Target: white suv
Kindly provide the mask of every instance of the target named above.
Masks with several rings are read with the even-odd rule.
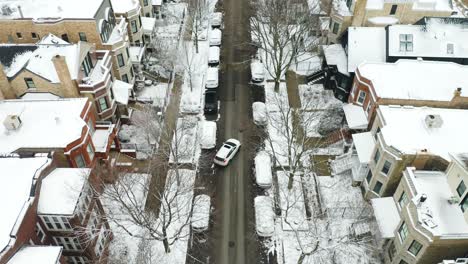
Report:
[[[238,151],[241,145],[239,141],[235,139],[230,139],[225,142],[224,142],[222,146],[218,151],[214,159],[214,163],[223,166],[227,166],[229,162],[235,155]]]

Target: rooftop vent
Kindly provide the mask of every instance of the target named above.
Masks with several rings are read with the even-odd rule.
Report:
[[[8,115],[3,122],[4,125],[7,130],[11,131],[16,130],[21,126],[22,122],[19,116],[17,115]]]
[[[425,117],[425,123],[428,129],[429,128],[439,128],[442,126],[443,122],[443,121],[440,115],[436,115],[430,114]]]

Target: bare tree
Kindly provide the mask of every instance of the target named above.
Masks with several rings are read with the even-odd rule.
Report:
[[[302,54],[306,52],[311,51],[316,47],[317,41],[313,38],[312,31],[318,28],[318,17],[313,14],[319,9],[318,5],[313,7],[307,7],[306,1],[288,0],[257,0],[255,7],[256,11],[254,16],[251,20],[251,32],[253,40],[263,54],[264,61],[268,73],[274,79],[276,92],[279,88],[279,84],[282,77],[294,61]]]
[[[181,54],[182,60],[182,66],[185,72],[189,82],[190,87],[190,91],[193,91],[193,80],[196,66],[195,59],[196,54],[194,54],[192,45],[190,42],[184,41],[182,44]]]
[[[188,18],[189,26],[191,29],[196,52],[197,54],[199,51],[199,47],[198,43],[199,39],[199,35],[204,25],[204,21],[208,22],[209,8],[209,2],[206,0],[188,0]]]

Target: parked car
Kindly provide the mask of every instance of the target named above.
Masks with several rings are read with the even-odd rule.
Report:
[[[254,161],[255,165],[255,172],[256,182],[259,187],[266,188],[270,188],[272,183],[271,157],[268,153],[264,151],[261,151],[256,154]]]
[[[267,110],[266,105],[262,102],[255,102],[252,104],[253,114],[253,120],[256,125],[261,126],[265,126],[267,123]]]
[[[208,67],[206,74],[206,82],[205,87],[208,89],[216,89],[218,86],[219,72],[218,68],[214,67]]]
[[[252,82],[256,83],[263,82],[265,77],[264,74],[264,68],[263,64],[260,60],[256,59],[253,59],[251,63],[251,76]]]
[[[216,46],[211,46],[213,47],[209,47],[208,60],[208,65],[211,66],[215,66],[219,64],[220,54],[220,48]]]
[[[221,44],[222,33],[221,30],[217,29],[213,29],[210,34],[209,43],[210,46],[220,46]]]
[[[211,26],[214,28],[219,28],[221,26],[222,22],[222,18],[223,16],[221,12],[214,12],[211,17]]]
[[[204,194],[200,194],[195,197],[194,202],[191,222],[192,230],[197,233],[202,232],[207,230],[209,226],[210,211],[211,205],[210,197],[208,195]]]
[[[204,113],[207,114],[216,114],[218,110],[218,103],[216,90],[206,90],[205,93],[205,100]]]
[[[202,127],[201,148],[204,149],[211,149],[216,147],[216,135],[217,127],[216,122],[212,121],[203,121],[202,123]]]
[[[255,213],[256,227],[257,234],[262,237],[269,237],[273,235],[275,226],[274,221],[275,215],[273,209],[273,203],[272,199],[268,196],[258,196],[254,198]]]
[[[241,146],[240,142],[238,140],[234,139],[230,139],[225,142],[224,142],[222,146],[218,151],[214,159],[214,163],[222,166],[226,166],[228,165],[230,161],[235,155],[238,151]]]

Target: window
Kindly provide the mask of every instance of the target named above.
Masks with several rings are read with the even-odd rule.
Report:
[[[99,230],[98,228],[99,226],[99,220],[97,216],[95,211],[93,211],[89,219],[87,227],[88,234],[90,238],[92,238],[96,235]]]
[[[397,10],[398,5],[397,7],[397,5],[393,5],[391,6],[390,15],[395,15]]]
[[[420,251],[422,248],[422,243],[421,245],[418,241],[414,240],[413,241],[408,249],[409,252],[415,256],[417,256]]]
[[[77,256],[68,256],[67,259],[68,259],[68,263],[71,264],[85,264],[89,263],[89,261],[87,257]]]
[[[144,7],[145,6],[149,5],[148,4],[148,0],[143,0]]]
[[[92,143],[88,143],[87,148],[87,152],[90,160],[92,161],[94,157],[94,150],[91,144]]]
[[[464,213],[465,211],[468,207],[468,195],[466,195],[464,199],[462,201],[460,205],[461,208]]]
[[[406,238],[408,234],[408,231],[407,226],[405,222],[403,222],[398,231],[399,235],[400,238],[402,243],[403,243]]]
[[[95,250],[95,254],[99,257],[100,257],[104,249],[106,242],[107,238],[106,234],[106,230],[103,228],[101,228],[100,233],[98,239],[96,243]]]
[[[150,13],[146,13],[145,16],[146,17],[150,17]]]
[[[132,20],[131,23],[131,31],[132,33],[136,33],[138,31],[137,22],[136,20]]]
[[[55,216],[42,216],[42,218],[48,230],[57,231],[68,231],[72,230],[67,217]]]
[[[79,37],[80,41],[87,41],[87,38],[85,33],[83,32],[79,32],[78,35],[79,33]]]
[[[133,79],[134,74],[133,67],[131,67],[130,70],[130,77]]]
[[[382,187],[382,183],[379,181],[377,181],[373,189],[373,193],[374,192],[378,194],[380,194],[381,189]]]
[[[452,43],[448,43],[447,46],[447,54],[454,54],[454,44]]]
[[[45,234],[42,228],[39,223],[36,223],[35,232],[37,237],[41,243],[43,242],[45,238]]]
[[[466,191],[466,187],[463,180],[462,180],[458,186],[456,190],[459,196],[462,197],[462,196],[465,192]]]
[[[17,31],[16,35],[18,39],[22,39],[22,33],[18,32]]]
[[[91,57],[89,53],[88,52],[81,66],[83,71],[85,75],[85,76],[89,76],[93,67],[93,65]]]
[[[412,34],[401,34],[399,35],[400,47],[400,51],[408,52],[412,52],[413,50],[413,38]]]
[[[367,182],[370,183],[372,176],[372,174],[371,170],[369,170],[367,175],[366,178]]]
[[[391,242],[388,249],[388,254],[390,261],[393,261],[394,255],[395,257],[396,249],[393,241],[391,241]]]
[[[37,33],[33,32],[32,31],[31,36],[33,39],[37,39],[38,37]]]
[[[118,66],[121,67],[125,66],[125,62],[122,54],[118,54],[117,57],[118,62]]]
[[[125,75],[122,75],[122,81],[127,82],[125,83],[129,83],[129,82],[127,74],[123,74]]]
[[[379,149],[376,149],[376,151],[374,155],[374,158],[373,159],[376,164],[378,163],[380,156],[380,154]]]
[[[338,34],[339,26],[340,26],[339,23],[335,22],[333,22],[332,33],[334,34]]]
[[[380,133],[380,127],[377,127],[376,131],[374,135],[375,140],[377,141],[378,139],[378,133]]]
[[[383,174],[388,175],[389,170],[390,171],[392,164],[392,163],[387,160],[385,160],[384,164],[381,171]]]
[[[369,114],[372,107],[372,104],[369,100],[369,102],[366,109],[367,114]]]
[[[79,240],[75,237],[53,237],[54,241],[57,246],[61,246],[66,250],[74,251],[78,251],[82,250],[81,244],[80,244]]]
[[[81,221],[81,224],[85,218],[88,208],[89,205],[91,201],[92,195],[92,193],[89,187],[86,186],[80,194],[79,200],[77,208],[76,213]]]
[[[107,102],[106,97],[102,97],[98,99],[100,110],[101,108],[101,112],[106,110],[108,109],[108,105]]]
[[[126,51],[127,58],[130,58],[129,49],[127,46]]]
[[[69,42],[69,39],[67,34],[62,34],[61,37],[64,41]]]
[[[95,130],[94,127],[93,120],[91,119],[89,119],[87,123],[89,130],[91,135],[93,135]]]
[[[77,167],[78,168],[84,168],[86,165],[83,157],[82,154],[77,154],[79,155],[75,156],[74,161],[75,159],[75,163]]]
[[[366,96],[366,92],[364,91],[359,91],[359,93],[357,101],[359,104],[363,104],[365,100]]]
[[[402,208],[407,204],[408,200],[408,198],[405,192],[402,192],[402,193],[398,201],[399,207]]]
[[[33,89],[37,88],[32,78],[24,78],[26,84],[28,89]]]

